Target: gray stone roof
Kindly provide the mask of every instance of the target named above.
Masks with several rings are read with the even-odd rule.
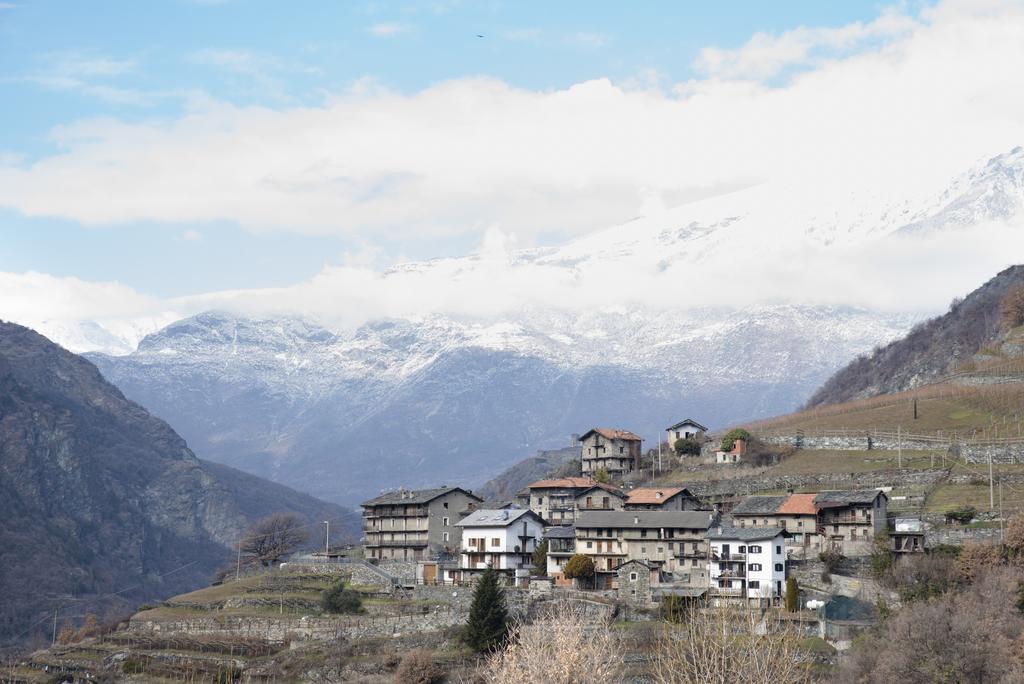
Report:
[[[577,515],[575,526],[579,528],[674,528],[707,529],[714,523],[717,517],[715,513],[710,511],[681,511],[640,510],[636,511],[585,511]]]
[[[666,428],[666,430],[673,430],[684,425],[688,424],[698,428],[703,432],[707,432],[709,429],[694,420],[690,418],[687,418]]]
[[[548,539],[557,538],[571,539],[575,538],[575,528],[572,526],[554,526],[546,529],[544,533],[544,538]]]
[[[785,502],[788,497],[787,495],[781,495],[777,496],[749,496],[745,498],[736,506],[730,511],[734,515],[773,514],[777,512],[780,506]]]
[[[884,493],[877,489],[865,489],[861,490],[834,490],[819,492],[814,501],[818,506],[861,504],[872,504],[877,496]]]
[[[511,525],[524,517],[531,517],[542,523],[541,518],[529,509],[478,509],[460,521],[455,525],[461,527],[506,527]]]
[[[400,489],[385,493],[377,497],[363,502],[362,506],[418,504],[424,504],[448,493],[458,491],[482,502],[481,498],[459,487],[442,487],[433,489],[411,490]]]
[[[718,527],[708,531],[708,538],[711,540],[725,540],[752,541],[772,539],[779,535],[788,536],[783,528],[775,527],[753,527],[747,528],[725,527]]]

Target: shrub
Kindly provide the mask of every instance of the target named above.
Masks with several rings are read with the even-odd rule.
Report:
[[[1024,514],[1019,513],[1010,518],[1006,527],[1004,541],[1006,547],[1016,555],[1024,554]]]
[[[828,549],[819,553],[819,560],[824,564],[827,573],[835,573],[845,558],[840,552],[834,549]]]
[[[702,445],[698,440],[691,438],[682,438],[676,440],[673,445],[674,450],[678,456],[696,456],[700,455]]]
[[[1000,548],[990,543],[979,543],[971,541],[964,541],[957,563],[958,574],[965,582],[972,582],[988,569],[993,568],[1001,564],[1002,560],[1002,554]]]
[[[508,618],[504,592],[499,584],[496,571],[488,566],[475,587],[468,620],[463,632],[463,641],[477,653],[485,653],[494,651],[500,648],[506,640],[508,628]]]
[[[595,573],[595,566],[592,558],[583,554],[574,554],[566,563],[563,573],[566,578],[571,579],[589,579],[593,577]]]
[[[746,430],[742,428],[734,428],[728,432],[723,437],[720,444],[721,450],[727,452],[732,450],[735,444],[735,440],[740,439],[749,441],[751,437],[750,433]]]
[[[594,479],[599,483],[606,484],[610,481],[610,477],[608,471],[603,467],[599,467],[594,474]]]
[[[130,657],[125,659],[122,663],[121,669],[124,674],[141,674],[145,672],[145,664],[143,660],[136,658]]]
[[[693,605],[692,601],[680,596],[669,595],[664,597],[660,605],[660,612],[662,619],[672,623],[681,623],[687,620]]]
[[[883,578],[883,584],[897,591],[901,599],[905,602],[928,599],[943,594],[957,586],[957,562],[954,556],[934,552],[927,555],[911,555],[900,558],[886,574]]]
[[[945,514],[947,521],[953,521],[958,522],[961,524],[969,524],[976,516],[978,511],[974,506],[965,506],[960,508],[949,511]]]
[[[344,582],[340,582],[323,592],[321,599],[321,607],[324,612],[330,613],[353,614],[362,612],[362,596],[356,591],[346,588]]]
[[[799,593],[797,581],[795,577],[788,577],[786,580],[785,607],[787,612],[797,612],[799,609]]]
[[[422,648],[410,651],[402,658],[397,670],[394,680],[396,684],[433,684],[443,681],[446,673],[434,660],[431,651]]]

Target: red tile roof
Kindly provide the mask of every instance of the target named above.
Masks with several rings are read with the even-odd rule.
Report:
[[[661,488],[636,488],[628,492],[627,504],[658,504],[666,501],[684,490],[682,487],[663,487]]]
[[[819,507],[815,503],[816,494],[793,494],[789,496],[783,504],[779,506],[777,513],[782,514],[813,515],[817,513]]]
[[[615,428],[593,428],[581,437],[585,438],[590,434],[595,432],[608,439],[620,439],[626,441],[642,441],[641,437],[629,431]]]

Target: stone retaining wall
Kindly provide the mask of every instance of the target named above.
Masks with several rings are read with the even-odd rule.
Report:
[[[851,473],[837,473],[782,475],[773,475],[768,473],[764,474],[706,482],[694,481],[686,486],[696,495],[703,498],[711,497],[746,496],[760,491],[796,489],[807,487],[823,489],[849,489],[851,485]],[[862,488],[914,486],[932,486],[947,476],[947,470],[936,469],[916,471],[876,471],[864,473],[856,473],[856,486]]]
[[[792,445],[801,444],[803,449],[842,450],[865,450],[896,451],[901,448],[907,450],[943,450],[950,449],[957,453],[960,458],[970,463],[987,463],[991,456],[993,463],[1024,463],[1024,442],[1003,444],[941,443],[931,441],[922,441],[906,438],[899,440],[887,437],[871,436],[869,445],[869,434],[865,432],[859,435],[836,436],[796,435],[766,436],[762,438],[764,442],[780,445]]]

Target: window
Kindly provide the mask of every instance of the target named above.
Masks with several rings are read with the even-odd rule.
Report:
[[[641,538],[646,538],[647,536],[647,531],[646,529],[642,529],[641,532]]]
[[[448,502],[443,502],[443,507],[444,509],[448,509]]]
[[[609,497],[603,497],[602,502],[603,507],[606,508],[610,508],[610,501]]]
[[[543,505],[543,498],[544,497],[540,496],[538,497],[537,498],[537,504],[538,506]]]
[[[619,452],[620,454],[624,453],[624,447],[620,446],[619,448]]]
[[[803,524],[803,521],[797,521],[797,523],[796,523],[798,528],[802,528]]]
[[[696,558],[692,558],[694,559],[691,559],[691,566],[693,567],[697,567],[698,565],[698,561]]]
[[[777,555],[781,555],[782,553],[782,546],[780,545],[776,545],[775,549],[777,550],[775,551]]]
[[[749,582],[749,589],[753,590],[754,589],[759,589],[759,581],[753,580]]]
[[[776,563],[774,567],[775,571],[777,572],[781,572],[785,569],[782,563]]]
[[[449,526],[449,517],[443,517],[442,520],[442,525],[446,527]]]
[[[449,534],[448,532],[444,532],[443,535],[443,540],[444,542],[448,542],[449,540]]]
[[[492,538],[491,541],[491,546],[494,547],[499,547],[501,543],[501,542],[500,538]]]
[[[757,545],[753,545],[749,547],[749,551],[752,555],[753,554],[761,553],[762,549],[761,546]]]
[[[592,543],[591,541],[587,541],[586,546],[589,549],[593,548],[592,547]]]
[[[660,553],[664,553],[664,547],[657,547],[657,553],[662,554]]]
[[[741,554],[746,553],[746,548],[744,545],[740,545],[737,549],[737,553]]]
[[[630,575],[630,581],[634,581],[633,582],[637,581],[638,576],[636,572],[631,572]]]
[[[749,570],[752,572],[761,571],[762,569],[762,565],[757,563],[753,563],[749,564]]]
[[[647,548],[646,546],[642,546],[641,548],[641,552],[642,554],[646,554],[647,552]]]

